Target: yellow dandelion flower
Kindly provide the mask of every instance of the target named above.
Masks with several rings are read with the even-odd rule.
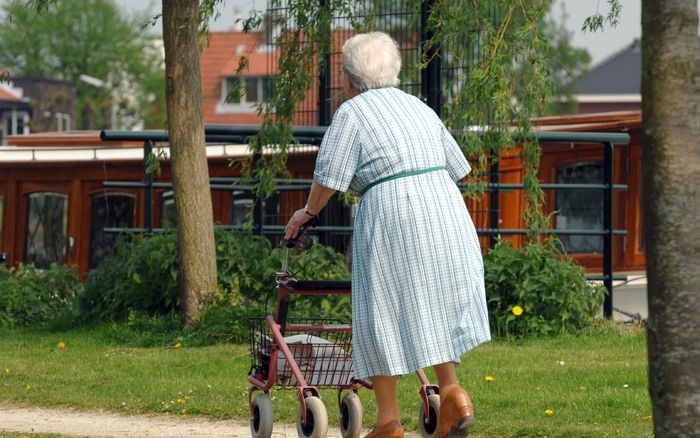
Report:
[[[548,408],[544,410],[544,412],[546,416],[551,416],[555,413],[554,412],[552,409]]]
[[[12,371],[8,368],[4,368],[6,369],[4,370],[6,374],[8,374]]]
[[[25,390],[31,390],[33,386],[31,384],[27,384],[25,388],[27,389]]]
[[[174,348],[178,349],[182,347],[182,344],[179,342],[177,342],[174,346]]]
[[[179,398],[177,400],[178,405],[179,404],[183,404],[185,403],[185,399]]]
[[[64,342],[63,343],[62,341],[58,343],[57,346],[58,349],[65,349],[66,346]]]
[[[521,306],[517,305],[512,308],[512,313],[516,316],[521,316],[523,313],[523,309]]]
[[[652,416],[650,415],[646,415],[648,416],[644,416],[643,419],[645,421],[650,421],[652,420]]]
[[[495,378],[493,376],[489,375],[485,376],[484,379],[485,381],[490,383],[491,382],[495,380]]]

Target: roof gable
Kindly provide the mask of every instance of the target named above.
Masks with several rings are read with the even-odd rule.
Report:
[[[22,102],[24,101],[21,89],[17,89],[12,87],[11,85],[5,84],[0,83],[0,100],[7,101],[13,101]]]
[[[578,82],[578,95],[592,94],[596,95],[607,94],[621,95],[630,94],[639,94],[641,89],[641,41],[637,38],[631,45],[616,53],[605,60],[596,66]]]

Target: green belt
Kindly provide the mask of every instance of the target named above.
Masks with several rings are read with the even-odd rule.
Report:
[[[413,171],[399,173],[379,180],[372,183],[365,188],[361,194],[363,197],[365,193],[375,186],[383,183],[402,178],[412,176],[418,175],[441,170],[446,170],[446,166],[439,166],[435,167]]]

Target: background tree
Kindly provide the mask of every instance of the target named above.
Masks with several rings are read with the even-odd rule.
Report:
[[[643,0],[642,5],[642,43],[643,185],[643,198],[648,286],[649,319],[648,324],[649,381],[653,407],[654,429],[657,437],[695,437],[700,429],[700,288],[700,203],[700,41],[698,35],[698,8],[696,0]]]
[[[552,67],[551,79],[555,90],[554,99],[546,108],[547,115],[567,113],[575,113],[578,104],[574,99],[579,81],[588,71],[591,60],[590,55],[586,49],[574,47],[571,43],[573,33],[567,29],[568,16],[562,4],[559,20],[554,20],[550,10],[550,17],[545,24],[545,35],[548,40],[551,49]]]
[[[111,128],[112,111],[114,107],[118,127],[127,129],[140,125],[149,117],[149,127],[163,128],[164,118],[156,118],[149,110],[163,102],[162,57],[152,36],[147,35],[142,18],[125,17],[111,0],[70,0],[35,2],[12,0],[2,6],[3,21],[0,25],[0,67],[8,70],[15,76],[41,77],[72,82],[77,88],[77,128],[82,129]],[[80,75],[87,75],[105,82],[103,86],[92,85],[80,80]],[[41,5],[41,14],[37,11],[36,5]]]
[[[201,93],[199,36],[200,23],[206,23],[216,1],[211,0],[200,9],[200,2],[196,0],[163,0],[163,36],[166,64],[166,95],[173,187],[177,218],[178,254],[182,301],[182,326],[186,328],[197,322],[202,311],[215,290],[217,283],[217,272],[214,239],[212,204],[209,183],[208,163],[206,156]]]
[[[163,0],[163,39],[165,50],[165,70],[166,96],[173,189],[176,207],[178,246],[178,260],[181,283],[182,305],[182,324],[184,329],[197,322],[204,307],[216,288],[217,277],[213,225],[213,217],[201,105],[201,86],[199,60],[201,35],[208,33],[208,22],[215,13],[215,6],[222,0],[202,0],[200,6],[200,0]],[[70,2],[76,9],[90,9],[96,5],[108,5],[116,15],[114,4],[107,0],[28,0],[28,7],[40,13],[36,19],[42,20],[55,9],[66,8]],[[76,59],[75,64],[86,63],[93,55],[97,56],[106,49],[100,46],[102,35],[90,36],[98,46],[86,51],[65,55]],[[64,29],[80,28],[84,24],[80,17],[75,17],[75,21],[64,21]],[[116,50],[130,50],[129,41],[124,41],[124,46],[110,47]],[[37,32],[41,30],[32,28],[32,23],[28,23],[25,33]],[[81,69],[72,72],[79,77]],[[20,5],[15,0],[12,5]]]

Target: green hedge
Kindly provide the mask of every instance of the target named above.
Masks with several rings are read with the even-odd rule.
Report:
[[[156,344],[165,339],[170,340],[179,329],[177,323],[180,304],[179,278],[175,232],[122,238],[116,246],[114,254],[108,257],[95,269],[88,274],[81,300],[82,315],[88,320],[127,321],[126,329],[117,334],[122,341],[133,338],[135,343]],[[218,276],[218,289],[213,303],[209,306],[200,323],[189,336],[197,337],[197,343],[244,339],[246,334],[245,318],[249,316],[263,316],[274,311],[276,292],[276,273],[281,267],[283,250],[272,246],[268,239],[245,232],[217,230],[215,235]],[[289,269],[297,278],[330,279],[350,279],[343,255],[317,243],[308,251],[297,254],[290,249]],[[348,320],[351,314],[349,296],[341,297],[297,297],[291,310],[301,316],[335,315]]]
[[[491,329],[495,336],[535,336],[576,331],[590,324],[599,312],[605,293],[605,288],[587,283],[582,268],[558,251],[556,240],[515,248],[507,242],[501,242],[489,251],[484,260],[487,299]],[[90,319],[127,321],[126,330],[119,329],[114,332],[123,341],[131,339],[137,343],[156,344],[182,336],[178,324],[179,297],[176,240],[173,232],[123,239],[117,246],[115,253],[89,274],[82,299],[83,314]],[[216,248],[218,271],[218,288],[215,299],[197,327],[187,335],[196,338],[193,342],[239,341],[246,336],[245,317],[269,315],[274,309],[276,293],[275,274],[281,265],[283,250],[272,246],[269,240],[249,233],[216,230]],[[297,255],[291,252],[289,269],[298,278],[329,279],[348,279],[349,274],[342,255],[323,245],[316,245],[310,250]],[[351,319],[351,308],[348,297],[297,297],[291,311],[301,316],[337,316],[343,319]]]
[[[551,239],[544,243],[531,244],[522,248],[515,248],[508,242],[502,241],[489,251],[484,260],[486,289],[491,329],[495,336],[504,336],[545,335],[566,332],[573,332],[591,324],[600,311],[607,290],[601,285],[593,285],[587,282],[582,268],[559,251],[556,239]]]
[[[10,328],[14,327],[43,326],[63,320],[71,320],[75,315],[77,300],[81,287],[78,283],[78,273],[77,269],[61,265],[52,264],[50,268],[45,270],[36,268],[32,265],[26,265],[22,264],[9,270],[0,265],[0,327]]]

